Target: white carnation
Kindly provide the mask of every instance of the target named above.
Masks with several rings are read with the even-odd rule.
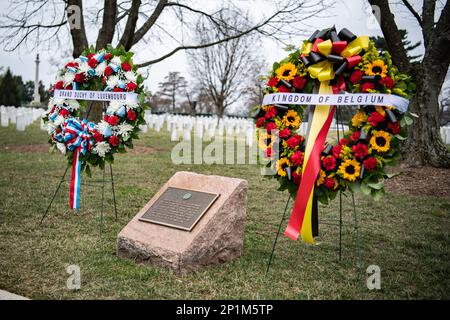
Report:
[[[81,73],[85,73],[92,68],[88,65],[88,63],[86,62],[82,62],[80,63],[78,68]]]
[[[107,66],[106,62],[103,62],[99,64],[98,65],[96,68],[96,75],[99,76],[103,76],[105,70]]]
[[[107,112],[108,114],[112,114],[119,110],[123,104],[119,101],[111,101],[108,107]]]
[[[114,76],[110,76],[108,80],[107,81],[107,85],[112,88],[116,86],[117,86],[117,85],[119,81],[119,77],[115,75]]]
[[[130,109],[137,109],[139,106],[137,104],[131,103],[126,103],[127,108]]]
[[[116,56],[115,57],[111,59],[111,63],[112,63],[118,66],[121,66],[122,62],[120,58],[121,57]]]
[[[59,115],[58,115],[55,120],[54,123],[55,126],[60,126],[64,124],[65,120],[65,118],[63,116]]]
[[[102,120],[102,121],[98,123],[97,128],[98,131],[103,135],[104,135],[107,129],[111,127],[110,126],[106,121]]]
[[[118,134],[124,137],[127,137],[132,130],[133,130],[133,126],[127,123],[123,123],[118,126],[117,131]]]
[[[129,71],[128,72],[124,72],[126,73],[124,74],[126,78],[129,82],[133,82],[136,83],[137,81],[137,74],[133,73],[135,72]]]
[[[63,154],[66,154],[66,148],[65,144],[61,143],[58,142],[56,145],[57,149]]]
[[[74,110],[75,110],[79,109],[80,105],[78,101],[76,100],[67,100],[66,103],[68,105]]]
[[[53,135],[56,130],[57,126],[55,126],[50,120],[47,124],[47,131],[49,135]]]
[[[93,150],[93,152],[97,154],[101,157],[104,158],[107,152],[108,153],[111,149],[110,144],[104,141],[103,141],[101,142],[96,144]]]
[[[73,82],[75,78],[75,74],[71,73],[72,72],[68,72],[63,75],[63,79],[64,83],[66,86],[72,84],[72,82]]]

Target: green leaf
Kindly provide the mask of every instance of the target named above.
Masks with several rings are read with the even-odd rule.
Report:
[[[385,182],[381,181],[377,183],[370,183],[366,184],[369,185],[367,186],[373,189],[380,190],[384,187],[384,183]]]
[[[89,165],[86,165],[85,171],[87,176],[90,178],[92,178],[92,176],[91,169]]]
[[[369,187],[366,183],[361,183],[360,188],[362,193],[366,195],[370,195],[372,190]]]

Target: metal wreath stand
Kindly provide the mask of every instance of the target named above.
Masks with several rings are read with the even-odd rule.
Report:
[[[318,213],[318,201],[316,197],[313,198],[312,213],[312,232],[314,237],[319,236],[319,224],[330,225],[339,227],[339,238],[338,257],[338,261],[342,262],[342,230],[344,226],[344,222],[342,213],[343,209],[343,191],[339,190],[339,218],[332,220],[322,220],[319,222]],[[352,191],[351,193],[353,212],[353,224],[352,222],[357,258],[357,268],[361,269],[361,253],[360,242],[359,221],[356,208],[356,203],[354,194]],[[289,193],[277,232],[267,264],[266,275],[267,276],[271,267],[275,253],[276,247],[281,231],[282,226],[285,220],[287,211],[288,211],[290,201],[292,198]],[[340,140],[342,130],[342,137],[345,131],[343,123],[341,123],[341,127],[339,129],[339,122],[341,118],[342,120],[340,106],[336,106],[336,111],[335,115],[337,131],[337,139]],[[307,135],[309,135],[310,128],[312,120],[312,116],[315,106],[310,106],[309,110]]]
[[[39,225],[40,227],[47,216],[52,205],[64,181],[70,166],[68,165],[65,170],[61,178],[46,210],[42,216]],[[106,165],[103,168],[103,175],[102,180],[95,180],[90,182],[95,183],[102,183],[101,209],[100,216],[100,226],[102,230],[104,222],[104,201],[105,195],[106,173]],[[117,222],[118,215],[117,211],[117,207],[115,193],[115,188],[113,171],[111,162],[109,163],[110,171],[110,178],[112,190],[113,203],[114,207],[115,219]],[[93,102],[91,100],[88,108],[85,118],[88,118],[92,109]],[[107,103],[103,102],[102,111],[104,112],[106,109],[106,104]],[[83,183],[81,185],[94,186],[94,184],[87,183]]]

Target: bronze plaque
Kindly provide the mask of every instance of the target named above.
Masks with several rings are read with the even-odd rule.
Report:
[[[141,221],[154,223],[183,230],[187,231],[191,231],[197,223],[219,196],[219,194],[210,193],[172,187],[168,187],[147,211],[138,219]]]

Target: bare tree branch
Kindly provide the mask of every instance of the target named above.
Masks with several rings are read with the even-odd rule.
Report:
[[[80,10],[80,28],[71,28],[70,31],[74,49],[73,50],[73,56],[78,57],[88,45],[88,42],[86,34],[84,20],[83,11],[82,0],[67,0],[68,7],[73,6],[78,6]],[[70,13],[68,9],[67,14],[70,20]]]
[[[98,50],[106,47],[106,45],[112,42],[114,36],[116,23],[117,11],[117,0],[104,0],[104,11],[102,25],[97,38],[96,49]]]
[[[139,14],[139,9],[141,5],[141,0],[133,0],[132,3],[130,10],[129,10],[127,22],[122,36],[119,42],[119,46],[124,46],[126,50],[132,49],[131,48],[133,44],[134,34]]]
[[[402,0],[403,3],[407,8],[413,15],[416,19],[421,27],[423,27],[422,22],[422,20],[420,16],[417,12],[409,2],[408,0]]]
[[[159,1],[151,16],[149,18],[142,26],[142,27],[135,32],[133,39],[132,45],[133,45],[140,41],[147,33],[152,27],[155,23],[161,14],[163,10],[168,2],[168,0],[159,0]]]

